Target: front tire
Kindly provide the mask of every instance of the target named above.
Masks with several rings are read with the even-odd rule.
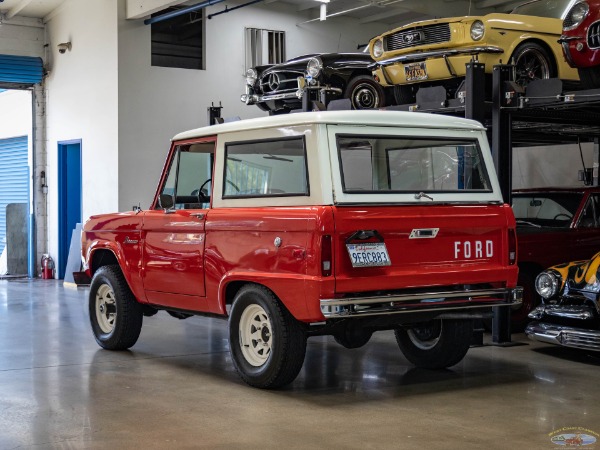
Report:
[[[469,349],[473,331],[473,320],[442,320],[438,319],[430,321],[396,328],[395,333],[397,342],[404,356],[417,367],[429,369],[438,369],[445,368],[455,365],[463,359]]]
[[[360,75],[350,80],[344,93],[344,97],[350,99],[353,109],[361,110],[364,109],[376,109],[385,106],[385,93],[383,87],[371,77],[366,75]]]
[[[235,369],[246,384],[260,388],[277,388],[290,383],[296,378],[302,367],[305,355],[307,338],[303,325],[296,320],[270,291],[263,286],[248,284],[237,293],[232,306],[229,322],[229,332],[230,350]]]
[[[524,87],[531,82],[538,79],[548,79],[556,76],[556,66],[553,58],[546,48],[534,42],[524,42],[517,47],[513,53],[511,59],[514,59],[515,69],[515,82]]]
[[[126,350],[135,344],[140,334],[143,321],[143,309],[141,304],[137,302],[126,281],[123,274],[118,265],[102,266],[94,275],[90,286],[89,303],[89,313],[92,330],[97,343],[104,349],[113,350]]]

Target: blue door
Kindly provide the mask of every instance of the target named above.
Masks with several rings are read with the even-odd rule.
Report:
[[[64,278],[72,233],[78,223],[81,223],[82,217],[82,194],[81,141],[58,142],[58,167],[59,171],[58,175],[59,187],[59,233],[58,278],[62,279]]]

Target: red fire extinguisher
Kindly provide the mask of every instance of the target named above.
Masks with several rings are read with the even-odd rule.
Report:
[[[54,269],[55,267],[53,259],[47,254],[43,254],[41,261],[42,280],[43,279],[53,279],[54,277]]]

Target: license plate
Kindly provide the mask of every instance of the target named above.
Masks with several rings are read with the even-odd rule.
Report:
[[[362,244],[346,244],[350,259],[353,267],[368,267],[387,266],[392,265],[386,248],[385,243],[364,243]]]
[[[425,62],[416,63],[408,64],[404,66],[405,72],[405,77],[407,82],[413,81],[424,80],[428,78]]]

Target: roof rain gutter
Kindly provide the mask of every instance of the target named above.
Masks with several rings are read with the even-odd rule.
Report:
[[[167,13],[144,20],[144,24],[147,25],[163,21],[177,17],[184,14],[197,11],[202,9],[208,6],[223,2],[224,0],[206,0],[204,2]]]

